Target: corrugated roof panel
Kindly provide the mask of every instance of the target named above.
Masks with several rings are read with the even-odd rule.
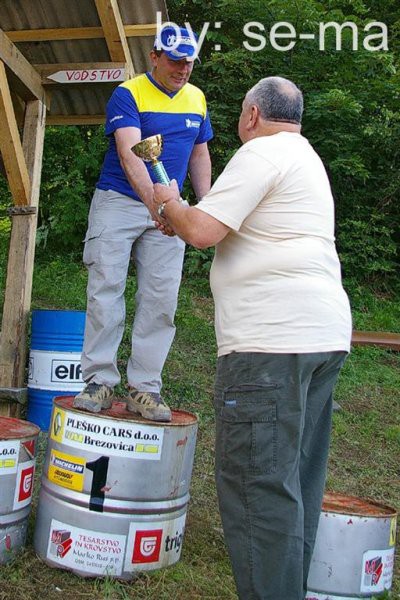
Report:
[[[63,29],[101,26],[94,0],[19,0],[0,0],[0,26],[3,31],[33,30],[40,29]],[[89,39],[15,42],[18,48],[31,64],[58,64],[111,62],[105,38]],[[113,84],[81,84],[65,85],[49,87],[52,94],[51,115],[95,115],[104,114],[105,106],[113,88]],[[156,24],[157,11],[161,11],[163,20],[168,18],[165,0],[118,0],[123,25]],[[153,44],[153,36],[128,37],[128,44],[136,74],[146,71],[150,65],[148,56]]]

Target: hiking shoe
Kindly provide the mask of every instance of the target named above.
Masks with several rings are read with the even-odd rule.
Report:
[[[159,393],[151,392],[141,392],[131,387],[127,397],[127,410],[141,414],[143,417],[153,421],[170,422],[172,417],[170,408],[165,404]]]
[[[112,405],[112,400],[113,392],[112,388],[102,384],[92,383],[88,383],[82,391],[74,398],[73,405],[74,408],[78,408],[92,412],[97,413],[104,409],[109,409]]]

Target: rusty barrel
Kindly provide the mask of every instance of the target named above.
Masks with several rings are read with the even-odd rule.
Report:
[[[37,511],[34,543],[37,554],[50,566],[67,569],[81,576],[107,576],[130,579],[138,572],[157,569],[172,565],[179,560],[182,547],[197,432],[197,417],[185,411],[172,411],[173,417],[171,423],[158,423],[146,420],[127,411],[124,402],[114,402],[112,408],[95,415],[73,408],[73,397],[55,398],[49,432],[49,438]]]
[[[31,504],[35,467],[35,459],[37,448],[37,440],[40,429],[35,425],[26,421],[7,417],[0,417],[0,564],[4,564],[13,558],[19,549],[24,547]]]
[[[394,509],[372,501],[335,493],[325,493],[308,581],[308,593],[305,600],[348,600],[356,598],[373,599],[391,588],[393,575],[397,513]]]

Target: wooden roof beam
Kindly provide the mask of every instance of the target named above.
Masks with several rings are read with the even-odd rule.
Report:
[[[0,60],[4,62],[7,67],[16,78],[19,84],[19,95],[26,100],[39,99],[49,110],[50,106],[50,101],[42,85],[40,76],[14,44],[10,40],[0,28]]]
[[[99,39],[104,38],[104,32],[102,27],[81,27],[77,28],[53,28],[43,29],[21,30],[6,31],[5,33],[10,40],[15,43],[22,42],[35,42],[61,40],[84,39]],[[126,38],[132,37],[155,36],[157,28],[157,24],[138,24],[136,25],[127,25],[123,26]]]
[[[46,121],[46,125],[52,126],[61,125],[96,125],[105,123],[105,118],[104,114],[99,114],[91,115],[87,114],[79,115],[72,115],[48,114]]]
[[[5,167],[10,190],[16,205],[29,205],[30,201],[30,193],[31,189],[30,180],[14,111],[4,63],[0,61],[0,149]]]
[[[126,63],[126,75],[128,79],[133,76],[135,72],[120,13],[117,0],[95,0],[96,6],[104,33],[105,38],[110,55],[111,61],[120,61]]]

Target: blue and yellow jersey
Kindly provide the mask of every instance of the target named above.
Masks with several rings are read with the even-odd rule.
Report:
[[[146,73],[124,83],[115,89],[107,105],[105,134],[109,137],[109,147],[105,156],[103,167],[97,187],[104,190],[112,189],[138,200],[141,200],[130,185],[120,164],[117,152],[114,133],[117,128],[136,127],[141,130],[142,139],[161,133],[163,137],[163,150],[160,157],[170,178],[176,179],[181,190],[187,174],[188,164],[194,145],[207,142],[213,137],[212,129],[203,92],[198,88],[188,83],[177,92],[168,92],[157,83],[150,74]],[[156,181],[149,164],[146,163],[151,179]]]

